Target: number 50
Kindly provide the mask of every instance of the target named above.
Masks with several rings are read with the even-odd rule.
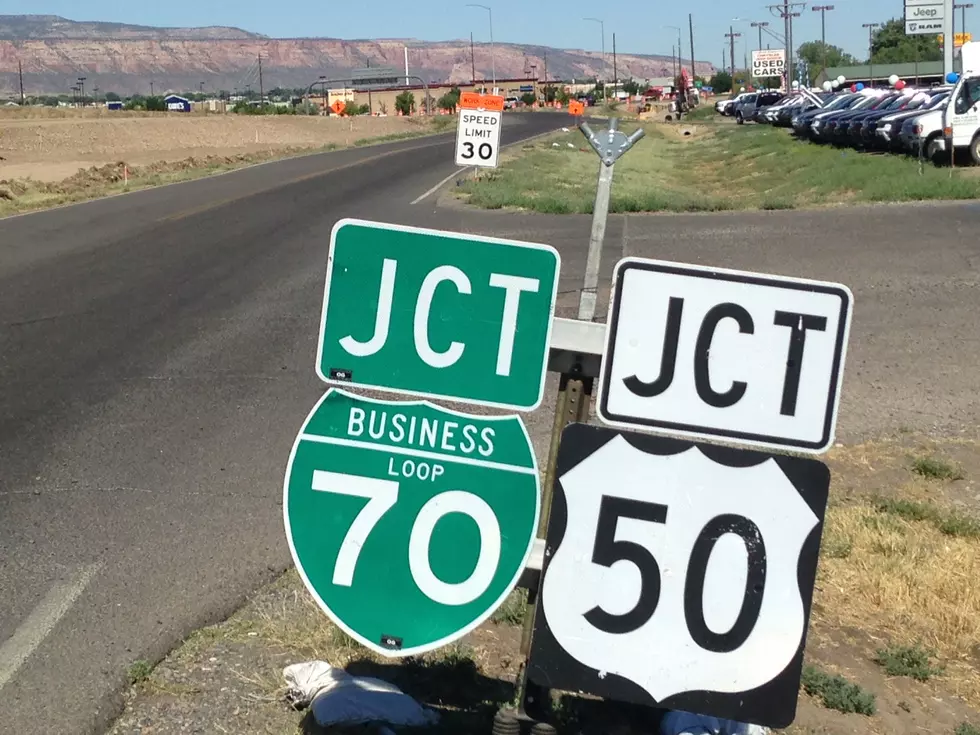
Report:
[[[740,647],[750,635],[760,615],[767,570],[765,545],[758,527],[749,519],[739,515],[725,514],[715,517],[704,526],[695,541],[687,567],[684,594],[684,610],[687,627],[694,641],[702,648],[717,653],[728,653]],[[616,532],[620,519],[625,518],[666,525],[669,506],[614,496],[602,496],[592,558],[592,564],[609,567],[620,561],[633,564],[640,573],[640,591],[635,606],[626,613],[612,614],[598,605],[583,614],[587,621],[599,630],[613,634],[632,633],[647,623],[658,608],[661,594],[661,569],[655,557],[646,547],[632,541],[616,540]],[[748,570],[745,589],[738,617],[728,632],[717,633],[708,628],[704,615],[703,596],[708,563],[715,545],[721,536],[730,533],[741,537],[747,551]]]

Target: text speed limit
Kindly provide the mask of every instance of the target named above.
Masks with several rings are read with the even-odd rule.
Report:
[[[498,111],[474,110],[460,110],[457,137],[455,163],[460,166],[496,167],[498,162],[502,113]]]
[[[774,50],[767,49],[752,52],[752,76],[756,78],[760,78],[781,76],[785,70],[785,51],[780,49]]]

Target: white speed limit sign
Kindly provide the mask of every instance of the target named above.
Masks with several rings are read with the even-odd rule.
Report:
[[[611,699],[785,728],[794,719],[807,626],[829,484],[829,470],[818,461],[628,433],[578,423],[565,429],[560,447],[541,589],[541,612],[536,618],[528,674],[532,682],[555,689],[584,692]]]
[[[468,167],[472,166],[496,168],[498,162],[504,98],[499,96],[473,93],[462,93],[460,100],[460,107],[457,133],[455,162],[459,166]]]

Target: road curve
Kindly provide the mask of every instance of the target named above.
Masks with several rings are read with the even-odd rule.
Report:
[[[0,221],[0,720],[6,733],[100,733],[117,712],[128,666],[136,659],[158,659],[191,630],[227,616],[248,593],[289,565],[281,524],[280,497],[283,467],[298,425],[323,390],[312,371],[329,231],[339,217],[360,217],[425,225],[433,212],[428,199],[411,204],[452,172],[452,134],[281,161],[217,177]],[[549,131],[567,122],[563,115],[508,115],[504,143]]]

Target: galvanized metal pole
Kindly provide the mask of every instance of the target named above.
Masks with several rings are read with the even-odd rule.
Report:
[[[614,168],[614,164],[610,165],[600,164],[597,188],[594,207],[592,226],[583,290],[581,294],[578,315],[578,320],[592,321],[595,315],[601,252],[606,227]],[[612,123],[617,119],[613,118],[610,122]]]
[[[944,18],[943,22],[944,34],[944,77],[948,75],[954,71],[954,49],[955,45],[954,28],[954,0],[944,0]]]

